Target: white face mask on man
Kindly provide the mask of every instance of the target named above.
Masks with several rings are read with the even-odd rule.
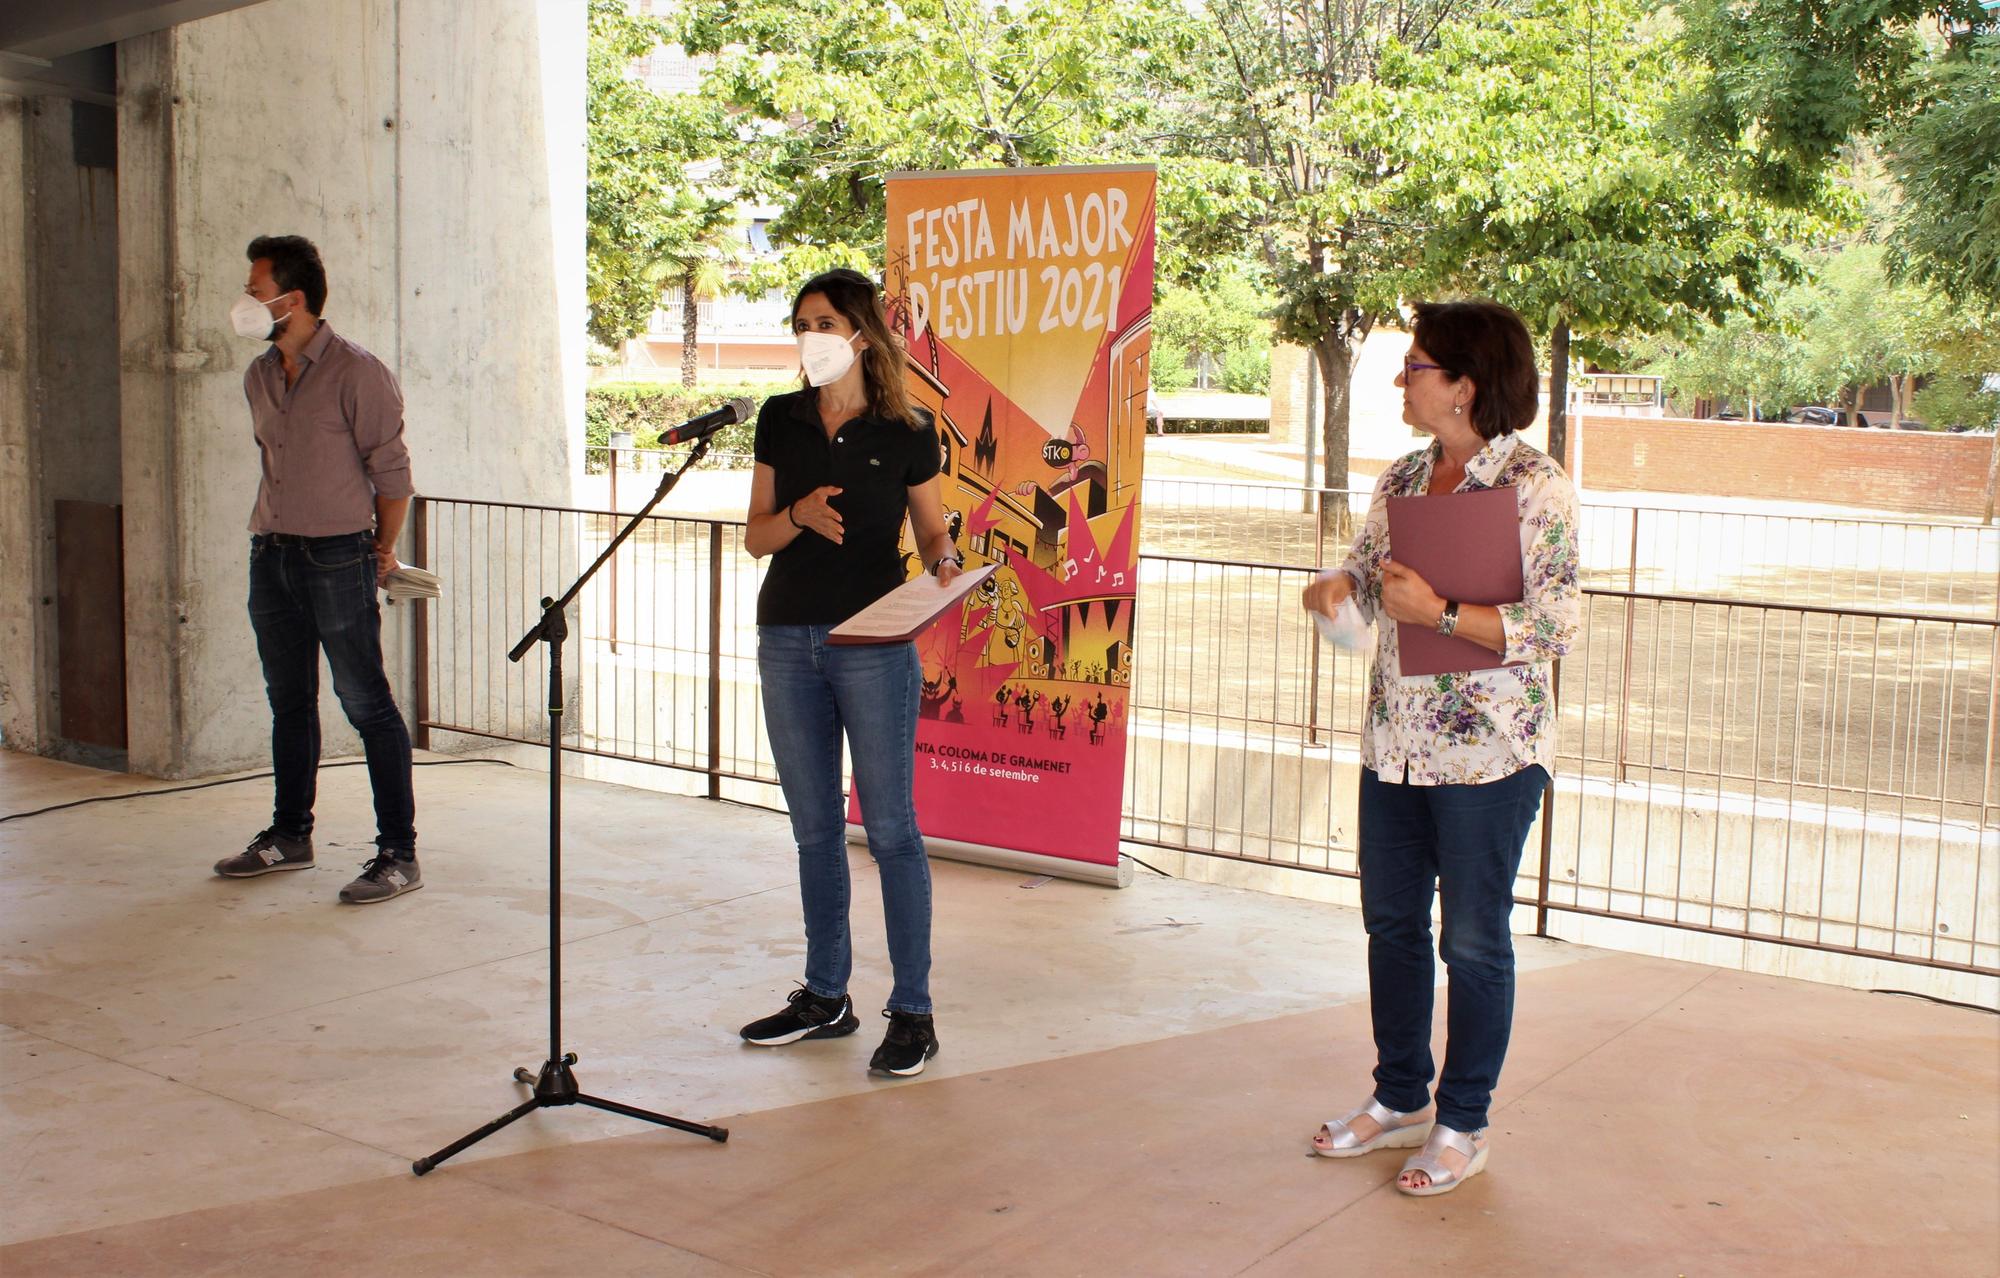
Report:
[[[278,334],[278,322],[290,316],[290,310],[281,316],[273,316],[268,309],[277,301],[264,302],[246,292],[239,295],[230,308],[229,317],[234,332],[239,336],[256,340],[275,340]]]
[[[818,388],[838,380],[853,366],[858,354],[852,342],[861,335],[857,333],[845,338],[833,333],[808,331],[796,334],[802,368],[809,384]]]

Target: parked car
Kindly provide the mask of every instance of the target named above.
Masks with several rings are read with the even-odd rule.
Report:
[[[1848,424],[1846,410],[1824,406],[1799,406],[1787,410],[1784,420],[1790,423],[1839,426]],[[1856,412],[1854,419],[1854,426],[1865,428],[1870,425],[1866,415]]]

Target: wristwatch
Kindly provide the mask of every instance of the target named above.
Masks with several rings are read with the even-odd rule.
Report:
[[[1459,603],[1455,601],[1448,601],[1435,628],[1438,635],[1450,638],[1454,633],[1459,619]]]
[[[929,567],[929,572],[934,575],[943,564],[949,562],[962,569],[964,565],[964,560],[961,552],[954,551],[951,555],[941,557]]]

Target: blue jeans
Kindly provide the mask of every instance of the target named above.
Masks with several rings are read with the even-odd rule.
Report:
[[[1389,1109],[1411,1113],[1428,1105],[1434,1068],[1430,1045],[1435,981],[1430,918],[1434,886],[1442,895],[1442,937],[1437,947],[1448,968],[1447,1052],[1436,1095],[1438,1122],[1462,1132],[1484,1129],[1510,1037],[1516,969],[1510,929],[1514,882],[1526,838],[1549,778],[1545,769],[1532,765],[1505,778],[1484,784],[1423,786],[1384,781],[1369,769],[1362,769],[1359,815],[1359,865],[1364,926],[1367,932],[1372,1021],[1377,1055],[1375,1099]]]
[[[932,1009],[928,985],[932,902],[929,866],[913,803],[914,749],[922,670],[914,644],[847,646],[827,643],[828,626],[760,625],[758,663],[766,723],[797,846],[807,947],[805,985],[820,998],[838,998],[846,994],[852,963],[849,911],[851,895],[841,763],[842,734],[846,737],[868,845],[878,867],[894,982],[888,1008],[927,1015]]]
[[[320,651],[324,650],[341,707],[362,741],[372,788],[380,848],[410,854],[415,846],[412,752],[409,734],[384,672],[372,534],[365,532],[320,538],[276,540],[267,536],[253,536],[250,555],[249,609],[272,713],[271,747],[275,784],[273,827],[283,835],[311,834],[321,740],[318,710]]]

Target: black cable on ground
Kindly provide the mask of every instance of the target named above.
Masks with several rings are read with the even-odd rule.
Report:
[[[1125,853],[1126,857],[1134,863],[1161,876],[1172,879],[1172,875],[1150,864],[1135,856]]]
[[[0,815],[0,823],[26,818],[97,803],[188,792],[272,777],[273,773],[267,770],[228,778],[159,789],[95,796],[27,811]],[[519,766],[506,760],[489,758],[459,758],[453,759],[412,761],[414,767],[447,766],[475,763],[491,763],[511,767]],[[321,768],[332,768],[365,766],[366,760],[347,760],[321,764]]]
[[[1991,1015],[2000,1015],[2000,1009],[1950,999],[1914,991],[1896,989],[1876,988],[1867,992],[1920,999],[1937,1004],[1981,1012]]]

